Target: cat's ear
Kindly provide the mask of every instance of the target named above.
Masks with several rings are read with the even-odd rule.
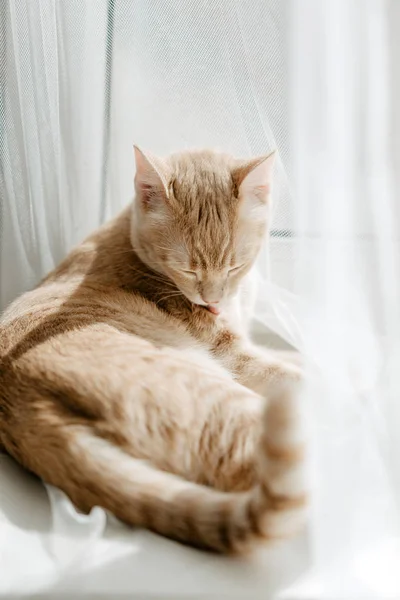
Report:
[[[146,154],[136,146],[134,147],[136,169],[135,180],[135,187],[138,200],[145,209],[149,209],[156,208],[159,203],[167,200],[167,171],[165,163],[159,158],[147,153]]]
[[[241,161],[239,165],[233,170],[233,177],[239,198],[251,200],[252,197],[254,201],[261,203],[267,203],[271,191],[273,170],[275,158],[275,151],[270,154],[246,161]]]

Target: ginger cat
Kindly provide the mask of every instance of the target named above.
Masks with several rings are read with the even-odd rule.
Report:
[[[145,527],[188,544],[224,552],[237,552],[248,548],[258,540],[291,534],[302,520],[306,501],[301,476],[303,445],[299,432],[297,390],[301,369],[285,355],[255,347],[248,337],[247,326],[252,310],[251,270],[268,227],[273,155],[243,161],[209,151],[181,153],[162,160],[136,149],[135,201],[116,218],[91,235],[33,290],[18,298],[0,319],[0,445],[26,468],[65,492],[80,510],[87,512],[97,504],[128,524]]]

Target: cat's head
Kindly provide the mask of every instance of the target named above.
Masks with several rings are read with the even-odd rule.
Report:
[[[273,154],[252,159],[242,160],[210,151],[186,152],[163,159],[147,154],[135,147],[136,170],[135,183],[136,195],[133,207],[131,234],[132,244],[142,261],[156,271],[169,277],[184,295],[193,303],[209,307],[216,314],[227,300],[236,294],[240,281],[253,265],[263,240],[268,223],[272,170],[274,158]]]

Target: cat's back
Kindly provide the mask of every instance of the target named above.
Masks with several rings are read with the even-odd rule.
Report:
[[[17,298],[8,308],[0,318],[0,357],[5,356],[13,348],[21,344],[31,348],[41,346],[45,342],[51,345],[52,340],[64,334],[91,327],[103,328],[105,337],[110,328],[140,338],[158,346],[171,346],[177,348],[193,348],[199,346],[198,342],[192,337],[183,323],[171,315],[157,308],[155,304],[148,301],[139,294],[125,291],[117,288],[108,288],[100,283],[97,287],[93,282],[88,285],[77,280],[67,281],[51,280]]]
[[[53,340],[65,334],[73,335],[74,331],[95,326],[104,330],[104,335],[108,336],[109,328],[139,338],[157,346],[165,346],[208,354],[206,347],[192,335],[184,318],[163,308],[156,295],[151,299],[150,289],[158,280],[138,272],[130,240],[129,227],[129,210],[125,210],[114,219],[96,231],[78,246],[34,289],[25,293],[14,301],[0,318],[0,357],[6,355],[17,346],[41,352],[44,344],[49,348],[54,347]],[[206,314],[205,321],[213,321]]]
[[[114,330],[140,338],[158,346],[171,346],[179,348],[191,348],[200,346],[181,321],[158,307],[156,303],[148,301],[139,291],[124,289],[114,277],[113,269],[117,271],[121,266],[117,263],[110,269],[103,259],[96,243],[98,235],[97,231],[94,236],[73,250],[67,258],[34,289],[26,292],[16,299],[0,317],[0,357],[5,357],[14,347],[39,348],[45,343],[50,347],[54,339],[64,334],[91,327],[103,328],[105,337],[111,326]]]

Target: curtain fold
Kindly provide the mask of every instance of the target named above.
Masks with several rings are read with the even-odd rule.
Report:
[[[1,205],[0,270],[0,308],[4,308],[17,295],[36,284],[39,279],[64,257],[70,248],[100,223],[102,215],[99,200],[101,193],[106,80],[105,64],[106,60],[107,3],[40,1],[35,3],[22,1],[3,3],[1,8],[3,53],[1,59],[2,96],[1,129]]]
[[[324,2],[307,0],[293,4],[292,23],[292,113],[296,192],[295,213],[296,246],[295,293],[307,307],[298,319],[310,360],[321,368],[321,374],[308,388],[309,409],[313,414],[313,504],[312,535],[315,573],[319,574],[312,584],[318,598],[394,598],[400,594],[400,579],[394,566],[400,557],[400,490],[399,486],[400,458],[398,435],[400,424],[400,371],[399,367],[400,331],[400,221],[398,217],[399,197],[396,184],[398,170],[391,155],[393,119],[398,110],[392,103],[398,93],[391,77],[394,25],[390,2],[377,0]]]

